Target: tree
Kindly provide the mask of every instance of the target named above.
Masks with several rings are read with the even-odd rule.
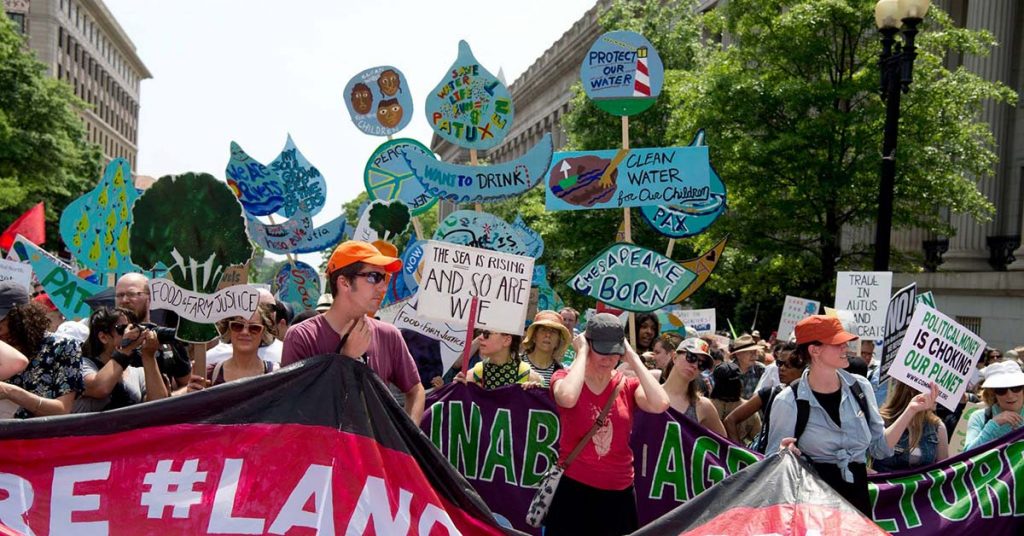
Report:
[[[59,215],[67,204],[94,184],[101,171],[101,155],[98,147],[87,142],[83,122],[76,113],[88,106],[76,97],[66,83],[45,76],[46,67],[36,59],[7,17],[0,17],[0,228],[6,227],[26,210],[40,201],[46,202],[47,236],[57,244]]]

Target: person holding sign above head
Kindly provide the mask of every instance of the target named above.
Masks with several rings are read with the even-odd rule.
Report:
[[[773,402],[769,418],[768,451],[778,445],[808,459],[820,477],[849,502],[866,515],[871,514],[867,480],[867,456],[877,459],[892,457],[897,442],[917,413],[934,409],[938,388],[933,384],[929,393],[914,396],[899,417],[886,429],[877,407],[871,386],[867,379],[841,370],[849,366],[846,350],[846,342],[857,339],[856,335],[846,332],[838,318],[814,314],[802,320],[795,327],[797,347],[793,354],[808,361],[809,365],[799,380],[780,392]]]
[[[551,376],[554,372],[563,368],[561,361],[572,339],[570,331],[561,321],[562,317],[557,312],[548,310],[538,312],[535,316],[532,324],[527,328],[523,342],[523,358],[542,379],[542,385],[548,388]]]
[[[713,364],[709,344],[702,339],[693,337],[683,340],[677,347],[673,359],[668,367],[667,378],[663,386],[669,398],[671,408],[700,425],[722,436],[726,436],[726,431],[713,403],[700,393],[703,380],[700,371],[712,369]],[[663,342],[659,337],[656,347]]]
[[[985,367],[982,387],[982,399],[987,406],[984,411],[975,411],[969,418],[964,449],[966,451],[1004,436],[1021,427],[1024,422],[1024,373],[1015,361],[1002,361]]]
[[[329,287],[332,298],[331,306],[322,314],[290,327],[285,339],[281,363],[283,367],[307,358],[323,354],[337,354],[363,362],[373,369],[384,382],[394,384],[405,396],[405,411],[416,424],[423,414],[425,394],[414,359],[410,354],[398,328],[368,316],[376,312],[386,292],[390,274],[401,270],[402,264],[399,259],[382,254],[373,244],[360,241],[347,241],[336,247],[329,260],[327,270]]]
[[[455,377],[456,382],[477,384],[488,390],[519,384],[525,388],[540,387],[544,379],[527,363],[519,358],[518,352],[521,341],[521,336],[478,329],[477,335],[472,342],[471,353],[479,352],[482,360],[472,367],[468,375],[461,371]]]
[[[639,356],[624,338],[622,325],[614,314],[598,313],[590,320],[583,335],[573,340],[578,355],[572,367],[555,372],[551,381],[551,389],[558,408],[561,429],[559,463],[567,466],[554,494],[544,525],[546,536],[579,535],[597,536],[626,534],[638,529],[638,517],[634,487],[633,453],[629,445],[634,413],[639,410],[660,414],[669,408],[669,396],[642,363]],[[627,378],[614,367],[622,358],[636,371],[637,377]],[[567,461],[571,452],[577,455]]]
[[[217,322],[217,328],[221,336],[221,342],[230,345],[232,352],[229,358],[217,364],[211,372],[209,379],[212,385],[216,385],[248,377],[258,376],[272,372],[278,366],[273,362],[263,358],[258,354],[259,349],[273,344],[276,340],[273,304],[261,304],[249,319],[239,316],[231,317]]]

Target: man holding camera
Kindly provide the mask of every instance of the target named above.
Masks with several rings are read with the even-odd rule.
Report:
[[[191,362],[185,345],[175,339],[175,328],[157,324],[171,324],[171,318],[165,317],[163,322],[154,322],[150,313],[150,296],[147,277],[138,273],[128,273],[119,278],[115,286],[115,306],[126,308],[134,312],[141,325],[154,330],[161,344],[157,360],[161,373],[175,379],[176,387],[188,386],[192,370]],[[132,366],[141,366],[141,357],[138,352],[132,352]]]

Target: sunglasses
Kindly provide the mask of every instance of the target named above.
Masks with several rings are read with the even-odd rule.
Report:
[[[479,336],[486,339],[490,337],[491,336],[493,332],[492,332],[488,330],[479,330],[478,332],[478,336]]]
[[[378,272],[371,271],[369,272],[362,272],[354,274],[354,276],[359,277],[364,277],[371,285],[376,285],[382,282],[386,279],[386,274]]]
[[[994,388],[993,391],[997,396],[1001,396],[1006,395],[1008,391],[1014,393],[1018,394],[1024,391],[1024,386],[1013,386],[1015,387],[1001,388]]]
[[[251,323],[240,321],[231,321],[228,325],[231,332],[240,334],[244,331],[248,331],[249,334],[254,335],[261,335],[265,328],[264,324],[255,323]]]
[[[114,331],[119,335],[124,335],[124,334],[128,327],[132,326],[130,325],[132,324],[119,324],[114,326]]]
[[[684,356],[686,361],[692,364],[696,364],[700,370],[709,370],[711,367],[710,359],[703,356],[686,351]]]

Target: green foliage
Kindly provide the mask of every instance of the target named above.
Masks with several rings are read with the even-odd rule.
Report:
[[[5,228],[26,210],[40,201],[44,201],[46,208],[47,234],[52,240],[59,236],[59,215],[67,204],[92,186],[101,172],[101,155],[98,147],[87,142],[83,122],[76,113],[86,107],[85,103],[76,98],[66,83],[47,77],[45,66],[36,59],[7,17],[0,17],[0,229]]]
[[[384,205],[378,204],[370,206],[369,223],[370,227],[377,232],[381,239],[388,240],[405,230],[409,225],[411,216],[408,207],[404,204],[399,202],[395,202],[389,205]]]

